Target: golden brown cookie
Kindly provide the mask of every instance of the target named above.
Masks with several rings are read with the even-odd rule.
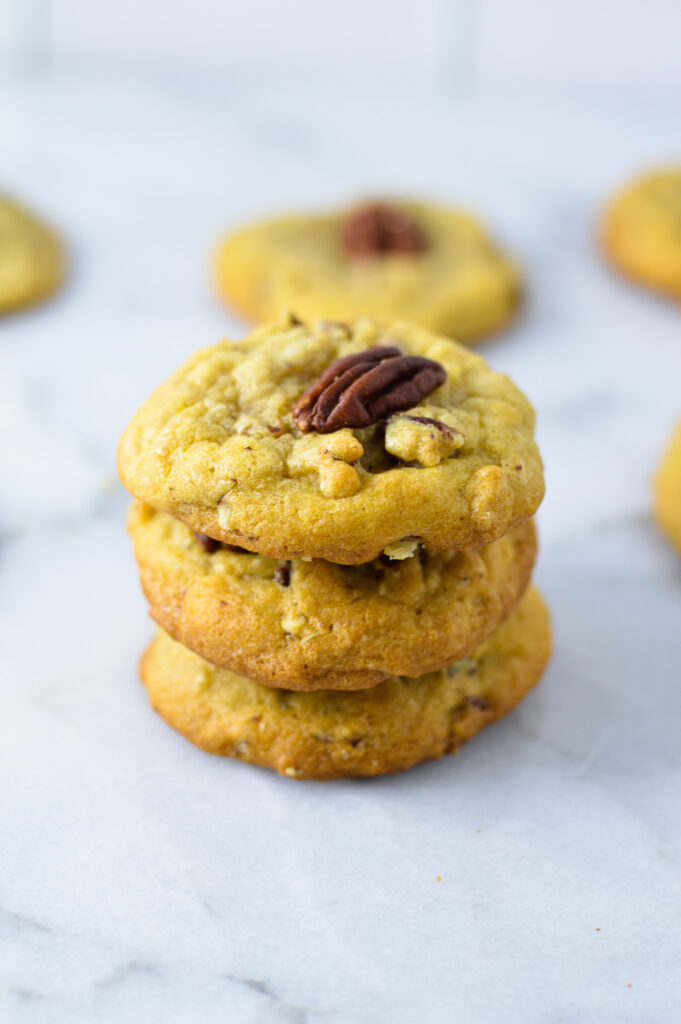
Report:
[[[28,211],[8,198],[0,196],[0,314],[40,302],[56,290],[63,280],[65,269],[65,257],[62,244],[54,233]]]
[[[653,289],[663,292],[681,301],[681,166],[654,172],[636,181],[617,195],[606,209],[602,226],[602,240],[606,255],[616,268],[630,278]]]
[[[363,315],[404,319],[463,341],[475,341],[499,330],[515,316],[521,293],[520,276],[513,262],[497,247],[479,221],[461,211],[420,202],[370,203],[322,216],[301,215],[273,219],[244,228],[224,240],[216,253],[215,278],[218,291],[226,301],[256,321],[277,317],[283,309],[292,308],[305,319],[351,319]]]
[[[468,739],[513,708],[539,680],[551,653],[549,614],[537,591],[530,588],[510,617],[471,656],[442,671],[411,679],[392,677],[370,689],[353,692],[323,691],[300,693],[269,688],[207,662],[160,631],[141,661],[141,674],[153,707],[178,731],[206,751],[273,768],[287,776],[300,779],[324,779],[392,773],[457,750]]]
[[[194,354],[141,408],[120,440],[118,466],[122,481],[136,497],[185,521],[190,527],[216,539],[282,560],[307,556],[348,564],[368,562],[385,550],[391,557],[407,557],[421,540],[427,548],[471,549],[496,540],[537,510],[544,490],[541,462],[533,437],[533,408],[508,377],[493,372],[479,356],[451,341],[410,325],[372,320],[308,326],[287,318],[262,327],[237,344],[227,341]],[[330,372],[333,379],[309,408],[300,408],[311,388],[319,388]],[[334,376],[337,361],[353,365]]]
[[[531,519],[503,538],[474,552],[427,552],[422,548],[405,560],[379,560],[360,566],[342,566],[316,559],[281,562],[250,553],[227,550],[205,538],[198,538],[184,523],[141,503],[133,504],[128,522],[144,591],[150,603],[152,616],[171,636],[212,662],[267,685],[296,689],[358,689],[371,686],[390,675],[418,676],[444,667],[467,655],[509,614],[527,586],[536,554],[536,533]]]
[[[674,432],[655,479],[655,495],[654,514],[659,527],[669,541],[681,555],[681,423],[679,423]]]

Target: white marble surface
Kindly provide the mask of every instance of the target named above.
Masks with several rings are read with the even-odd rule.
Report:
[[[0,324],[0,1019],[4,1022],[273,1022],[277,1024],[497,1024],[669,1022],[678,1016],[681,901],[680,726],[681,567],[649,522],[649,479],[668,430],[681,408],[681,317],[678,310],[612,279],[595,252],[592,223],[602,195],[634,168],[678,153],[677,111],[559,106],[532,100],[308,96],[263,91],[247,98],[202,84],[71,79],[1,85],[2,184],[51,213],[69,238],[74,262],[69,287],[53,305]],[[549,491],[539,519],[544,544],[537,576],[555,614],[555,657],[542,685],[517,712],[452,758],[372,783],[301,784],[196,751],[152,714],[136,677],[136,659],[151,632],[123,526],[126,497],[113,476],[117,435],[143,397],[194,348],[241,329],[213,300],[205,276],[206,254],[220,227],[280,205],[328,201],[386,187],[458,199],[485,213],[524,262],[531,286],[528,307],[518,326],[485,350],[492,364],[513,374],[536,404]]]

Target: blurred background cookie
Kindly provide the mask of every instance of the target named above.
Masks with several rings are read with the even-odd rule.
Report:
[[[470,343],[498,331],[514,317],[519,304],[521,285],[519,271],[475,218],[462,211],[418,201],[373,202],[321,215],[304,214],[274,218],[247,226],[225,238],[216,253],[214,273],[218,291],[225,301],[253,320],[274,318],[285,308],[292,308],[303,318],[313,320],[325,317],[343,319],[365,314],[401,318]]]
[[[602,226],[602,242],[607,257],[620,272],[641,284],[681,301],[681,165],[653,172],[637,180],[616,195],[605,210]]]
[[[0,315],[42,301],[54,292],[62,282],[65,272],[65,255],[62,243],[51,229],[29,211],[6,196],[0,196]]]
[[[655,499],[654,510],[656,520],[662,532],[681,555],[681,423],[679,423],[673,434],[656,476],[654,492]]]

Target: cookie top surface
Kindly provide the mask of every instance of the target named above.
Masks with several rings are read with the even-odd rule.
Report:
[[[56,289],[63,279],[65,268],[65,258],[62,245],[52,231],[29,212],[6,197],[0,196],[0,314],[41,301]]]
[[[449,340],[410,325],[363,319],[350,324],[309,327],[285,319],[258,329],[239,343],[226,341],[194,354],[140,409],[120,441],[118,463],[121,479],[133,495],[216,539],[277,558],[317,557],[348,564],[370,561],[385,549],[396,558],[411,553],[420,539],[427,548],[469,549],[497,539],[535,511],[544,495],[541,462],[533,439],[534,413],[528,401],[508,378],[492,371],[480,357]],[[378,346],[392,346],[408,356],[433,360],[443,368],[447,380],[418,404],[362,429],[345,427],[329,433],[302,432],[294,418],[294,406],[334,361]]]
[[[664,535],[681,555],[681,421],[673,433],[655,479],[654,490],[654,510],[656,520]]]
[[[529,519],[503,538],[474,552],[419,551],[404,560],[381,559],[359,566],[343,566],[318,559],[283,562],[250,553],[225,549],[196,536],[183,522],[137,502],[130,510],[129,527],[143,587],[151,606],[151,615],[171,636],[212,662],[269,685],[293,689],[358,689],[374,685],[389,675],[417,676],[441,668],[471,653],[510,612],[528,585],[536,551],[534,522]]]
[[[626,188],[613,199],[605,211],[602,228],[603,241],[606,254],[619,270],[638,281],[681,300],[681,166],[654,172],[638,180]]]
[[[471,656],[445,670],[412,679],[392,677],[372,688],[354,692],[322,691],[299,693],[269,688],[207,662],[160,631],[141,662],[141,674],[154,708],[178,731],[206,751],[270,767],[293,779],[325,779],[386,774],[406,769],[422,761],[455,751],[468,739],[513,708],[538,681],[549,658],[551,642],[548,613],[538,593],[531,587],[508,619]]]
[[[464,341],[475,340],[499,329],[513,317],[520,299],[520,275],[511,261],[494,243],[483,226],[473,217],[462,211],[421,202],[372,203],[323,215],[302,215],[276,218],[246,227],[225,239],[217,251],[214,270],[218,290],[227,301],[255,320],[273,319],[285,308],[293,309],[305,319],[332,318],[344,319],[367,315],[405,319]]]

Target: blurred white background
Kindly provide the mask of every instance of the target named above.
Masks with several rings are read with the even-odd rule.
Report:
[[[256,84],[281,75],[290,85],[307,84],[318,89],[329,85],[464,89],[513,88],[606,96],[614,94],[672,103],[681,96],[681,4],[676,0],[561,0],[321,0],[249,0],[117,0],[116,4],[81,0],[0,0],[0,61],[5,69],[105,69],[183,74],[217,74]]]

